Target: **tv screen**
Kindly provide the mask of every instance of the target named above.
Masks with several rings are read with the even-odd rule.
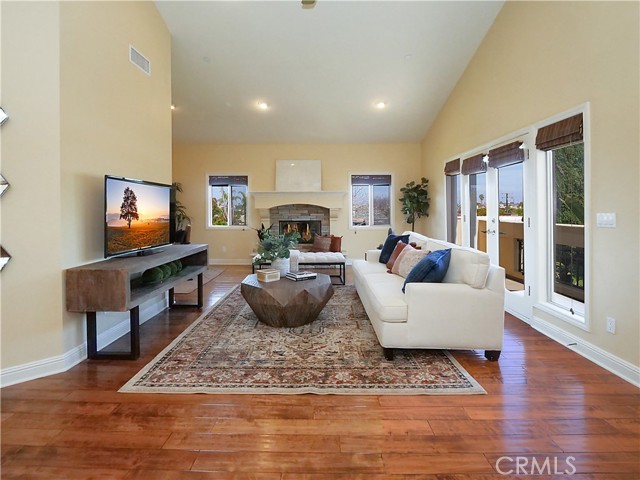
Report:
[[[171,243],[173,231],[171,209],[172,186],[163,184],[106,175],[105,180],[105,257],[123,254],[153,248]]]

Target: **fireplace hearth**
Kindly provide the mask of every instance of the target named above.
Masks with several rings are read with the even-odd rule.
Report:
[[[284,234],[294,232],[298,232],[301,237],[298,243],[305,244],[313,243],[316,234],[321,234],[322,230],[322,222],[319,220],[279,220],[279,233]]]

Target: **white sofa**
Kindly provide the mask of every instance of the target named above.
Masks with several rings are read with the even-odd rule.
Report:
[[[365,260],[353,260],[353,269],[356,289],[388,359],[393,359],[393,348],[456,349],[484,349],[486,358],[493,361],[498,360],[503,345],[505,281],[505,270],[501,267],[490,264],[489,256],[484,252],[429,238],[413,232],[403,232],[410,235],[409,242],[415,242],[423,248],[431,251],[452,248],[449,268],[442,283],[408,283],[405,294],[401,291],[405,278],[387,272],[385,264],[379,263],[380,250],[368,250]]]

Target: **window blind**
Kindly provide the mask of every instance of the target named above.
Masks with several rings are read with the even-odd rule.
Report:
[[[499,168],[524,162],[525,157],[524,150],[520,148],[522,142],[518,141],[489,150],[489,161],[488,165],[493,168]]]
[[[540,150],[547,151],[574,143],[578,143],[583,141],[583,116],[581,112],[580,114],[576,115],[544,127],[539,129],[536,138],[536,147]]]
[[[248,176],[209,176],[209,186],[225,186],[229,185],[240,186],[248,186]]]
[[[351,175],[351,185],[391,185],[391,175]]]
[[[452,160],[446,163],[444,169],[445,176],[446,175],[458,175],[460,172],[460,159],[458,158],[459,159]]]
[[[484,154],[481,153],[465,159],[463,160],[461,173],[465,175],[477,174],[486,172],[487,168],[487,164],[483,160]]]

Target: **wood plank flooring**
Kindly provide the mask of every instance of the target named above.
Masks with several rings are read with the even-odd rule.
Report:
[[[481,351],[454,351],[454,355],[487,391],[488,395],[450,396],[177,395],[119,394],[117,390],[201,314],[193,310],[177,310],[163,313],[141,326],[141,358],[136,361],[85,361],[65,373],[5,388],[1,392],[2,479],[121,479],[126,480],[227,479],[302,480],[346,479],[485,480],[506,478],[500,471],[520,479],[533,472],[537,478],[565,478],[608,480],[640,479],[640,390],[545,337],[513,317],[506,315],[505,347],[499,362],[486,362]],[[214,304],[249,273],[249,267],[225,266],[225,272],[205,287],[205,309]],[[125,347],[129,339],[123,337],[112,348]],[[553,475],[571,471],[574,466],[575,475]],[[196,293],[182,296],[188,301]]]

